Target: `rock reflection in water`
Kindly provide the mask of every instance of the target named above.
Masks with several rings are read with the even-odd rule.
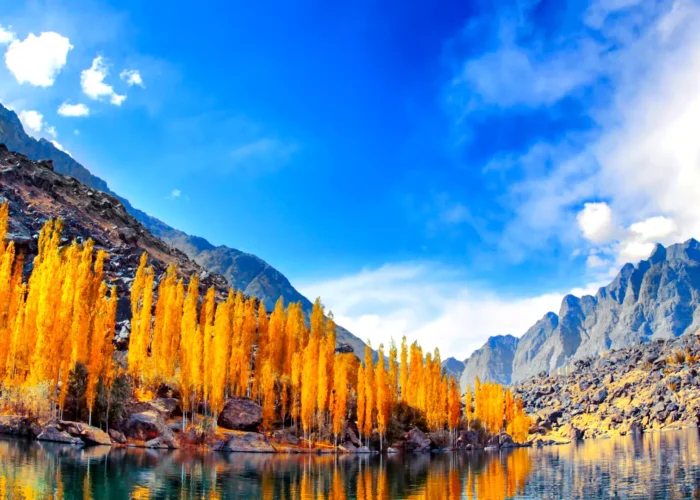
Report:
[[[697,498],[700,481],[700,450],[697,431],[650,434],[643,437],[591,441],[580,444],[538,449],[516,449],[508,452],[452,453],[428,455],[357,456],[307,455],[202,454],[184,451],[164,452],[129,448],[125,449],[91,448],[81,450],[68,446],[13,440],[0,440],[0,498],[25,499],[66,498],[70,499],[189,498],[336,499],[372,500],[390,498],[429,499],[586,498]]]

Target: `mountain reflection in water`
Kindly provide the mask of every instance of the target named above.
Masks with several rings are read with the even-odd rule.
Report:
[[[388,498],[439,499],[576,498],[700,498],[700,449],[697,429],[584,442],[576,445],[492,452],[446,453],[427,455],[360,456],[231,454],[153,451],[140,449],[76,448],[56,444],[0,439],[0,498],[21,499],[65,498],[70,499],[216,499],[223,498],[375,500]]]

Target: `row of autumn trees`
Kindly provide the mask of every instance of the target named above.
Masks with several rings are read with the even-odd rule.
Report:
[[[158,285],[158,300],[153,308],[154,271],[144,253],[132,287],[132,328],[127,369],[142,387],[153,388],[163,383],[179,388],[185,414],[195,415],[201,402],[214,417],[221,412],[229,395],[259,400],[263,408],[263,426],[268,429],[279,423],[293,422],[309,437],[315,430],[320,438],[338,437],[354,414],[360,434],[369,439],[375,430],[380,434],[380,447],[391,419],[395,418],[400,403],[421,411],[429,429],[457,431],[464,419],[481,421],[492,434],[509,427],[523,441],[529,426],[520,402],[515,400],[510,391],[495,383],[477,384],[473,399],[469,388],[463,405],[457,382],[442,372],[439,350],[424,355],[421,347],[415,342],[409,347],[403,338],[400,356],[392,340],[387,357],[381,344],[375,357],[370,347],[366,347],[363,365],[352,353],[336,353],[336,329],[332,314],[326,315],[319,299],[314,303],[308,325],[300,302],[285,305],[280,297],[269,317],[263,303],[230,289],[226,297],[218,297],[212,286],[200,301],[199,281],[194,276],[186,287],[173,266],[168,269]]]
[[[178,390],[184,414],[183,425],[203,406],[207,414],[216,417],[230,396],[248,397],[262,403],[264,428],[293,423],[307,435],[325,439],[340,436],[349,420],[355,418],[360,434],[368,439],[376,430],[383,439],[401,404],[419,410],[430,430],[456,429],[478,419],[493,433],[505,428],[527,428],[522,406],[508,390],[494,383],[477,384],[473,398],[470,389],[462,402],[457,382],[442,373],[439,351],[424,355],[420,346],[402,341],[400,355],[392,340],[387,356],[381,345],[376,356],[367,346],[362,364],[352,353],[336,353],[336,329],[332,314],[326,315],[318,298],[307,323],[301,303],[284,304],[281,298],[269,316],[263,303],[233,290],[220,297],[212,286],[200,297],[200,283],[195,276],[186,285],[174,266],[169,267],[155,287],[156,275],[143,254],[131,290],[131,334],[126,369],[136,385],[137,396],[145,397],[163,383]],[[61,246],[62,221],[49,219],[40,233],[37,252],[28,281],[23,282],[23,259],[5,239],[8,225],[8,205],[0,205],[0,374],[3,396],[15,393],[21,399],[36,391],[47,398],[53,415],[61,416],[66,399],[69,376],[79,362],[87,368],[86,402],[91,416],[99,382],[108,394],[119,370],[112,357],[117,299],[115,288],[108,289],[102,275],[107,252],[95,250],[92,241]]]
[[[48,403],[52,415],[61,417],[67,396],[69,375],[78,363],[84,363],[87,369],[87,386],[85,394],[91,417],[99,380],[108,388],[114,380],[113,347],[117,298],[114,288],[109,289],[103,279],[104,262],[108,254],[102,250],[95,252],[94,245],[90,240],[81,245],[75,242],[65,247],[60,246],[63,224],[61,220],[49,220],[41,230],[38,240],[38,253],[33,262],[32,271],[27,283],[23,281],[24,257],[16,253],[14,242],[5,242],[8,228],[8,206],[6,202],[0,205],[0,377],[4,401],[13,401],[15,406]]]

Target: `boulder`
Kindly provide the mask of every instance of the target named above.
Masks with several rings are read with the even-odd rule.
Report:
[[[87,445],[106,445],[111,446],[112,442],[109,435],[100,429],[80,422],[62,421],[59,424],[59,428],[67,432],[72,436],[80,439]]]
[[[227,401],[218,419],[218,425],[226,429],[250,431],[256,430],[262,424],[262,410],[261,406],[251,400],[242,398],[232,398]]]
[[[182,415],[178,399],[172,398],[168,398],[164,397],[162,398],[158,398],[148,403],[152,406],[167,419],[177,416]]]
[[[56,424],[48,424],[36,438],[38,441],[42,441],[62,443],[80,446],[85,445],[81,439],[71,436],[68,432],[60,430]]]
[[[479,444],[479,435],[477,431],[473,430],[463,430],[462,432],[461,430],[457,439],[457,446],[461,448],[465,448],[468,444],[473,446]]]
[[[571,440],[572,441],[577,441],[583,439],[584,432],[571,424],[567,424],[561,428],[561,432],[562,436]]]
[[[343,437],[343,441],[347,441],[352,443],[356,447],[362,446],[362,443],[356,432],[350,426],[346,426],[346,428]]]
[[[298,445],[300,441],[299,438],[287,429],[283,430],[277,430],[272,433],[272,437],[279,443],[284,444]]]
[[[165,437],[175,441],[175,436],[161,415],[154,410],[131,414],[123,425],[122,430],[125,436],[128,438],[141,441],[150,441],[159,437]]]
[[[361,447],[357,447],[354,451],[354,453],[362,454],[367,453],[371,453],[371,450],[366,446],[359,446]]]
[[[0,418],[0,434],[22,437],[30,437],[35,436],[32,431],[32,425],[29,418],[25,417],[9,415],[2,415]]]
[[[419,452],[423,452],[430,451],[430,446],[431,442],[429,438],[419,429],[417,427],[413,427],[413,428],[403,436],[406,442],[405,449],[408,451]]]
[[[130,404],[128,409],[130,413],[140,413],[150,411],[154,411],[160,414],[166,420],[176,415],[181,415],[181,411],[178,400],[174,398],[156,398],[156,399],[144,402],[138,402]]]
[[[122,444],[126,444],[127,440],[124,434],[121,432],[115,429],[109,429],[108,433],[111,439],[114,443]]]
[[[602,389],[596,392],[595,392],[591,398],[591,402],[598,405],[602,403],[607,399],[608,395],[608,391],[606,389]]]
[[[145,447],[149,448],[170,449],[178,449],[179,445],[177,441],[174,437],[160,436],[151,440],[150,440],[145,443]]]
[[[338,449],[340,452],[347,453],[355,453],[357,449],[352,443],[349,442],[345,442],[339,445],[338,444]]]
[[[628,429],[628,433],[634,435],[638,435],[642,434],[643,430],[642,424],[638,421],[635,421],[631,422]]]
[[[274,453],[275,449],[266,439],[264,435],[252,432],[244,432],[242,433],[236,433],[229,435],[228,439],[217,442],[215,446],[215,451],[228,452],[241,452],[264,453]]]
[[[387,454],[395,454],[400,453],[400,450],[396,448],[392,447],[388,447],[386,451]]]
[[[501,433],[503,434],[500,434],[498,443],[501,448],[510,448],[519,446],[513,441],[513,440],[511,436],[505,433]]]

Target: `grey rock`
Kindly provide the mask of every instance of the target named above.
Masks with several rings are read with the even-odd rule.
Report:
[[[415,427],[413,427],[410,431],[405,434],[404,438],[406,443],[404,448],[408,451],[419,452],[423,452],[430,451],[430,447],[431,441],[422,431]]]
[[[262,407],[253,401],[248,399],[236,397],[228,400],[225,405],[218,419],[218,425],[226,429],[239,430],[255,430],[262,424]]]
[[[123,433],[127,438],[147,442],[159,437],[165,437],[175,442],[175,436],[163,418],[161,414],[154,410],[137,413],[130,414],[127,419],[122,428]]]
[[[262,434],[251,432],[246,433],[234,434],[229,436],[228,440],[221,441],[215,445],[215,450],[225,452],[238,452],[261,453],[274,453],[275,449],[265,438]]]
[[[608,391],[606,389],[602,389],[598,391],[592,396],[591,401],[594,404],[598,404],[598,405],[602,403],[607,399],[608,395]]]
[[[115,429],[109,429],[108,434],[111,439],[114,443],[122,444],[126,444],[127,440],[125,435],[121,432]]]

